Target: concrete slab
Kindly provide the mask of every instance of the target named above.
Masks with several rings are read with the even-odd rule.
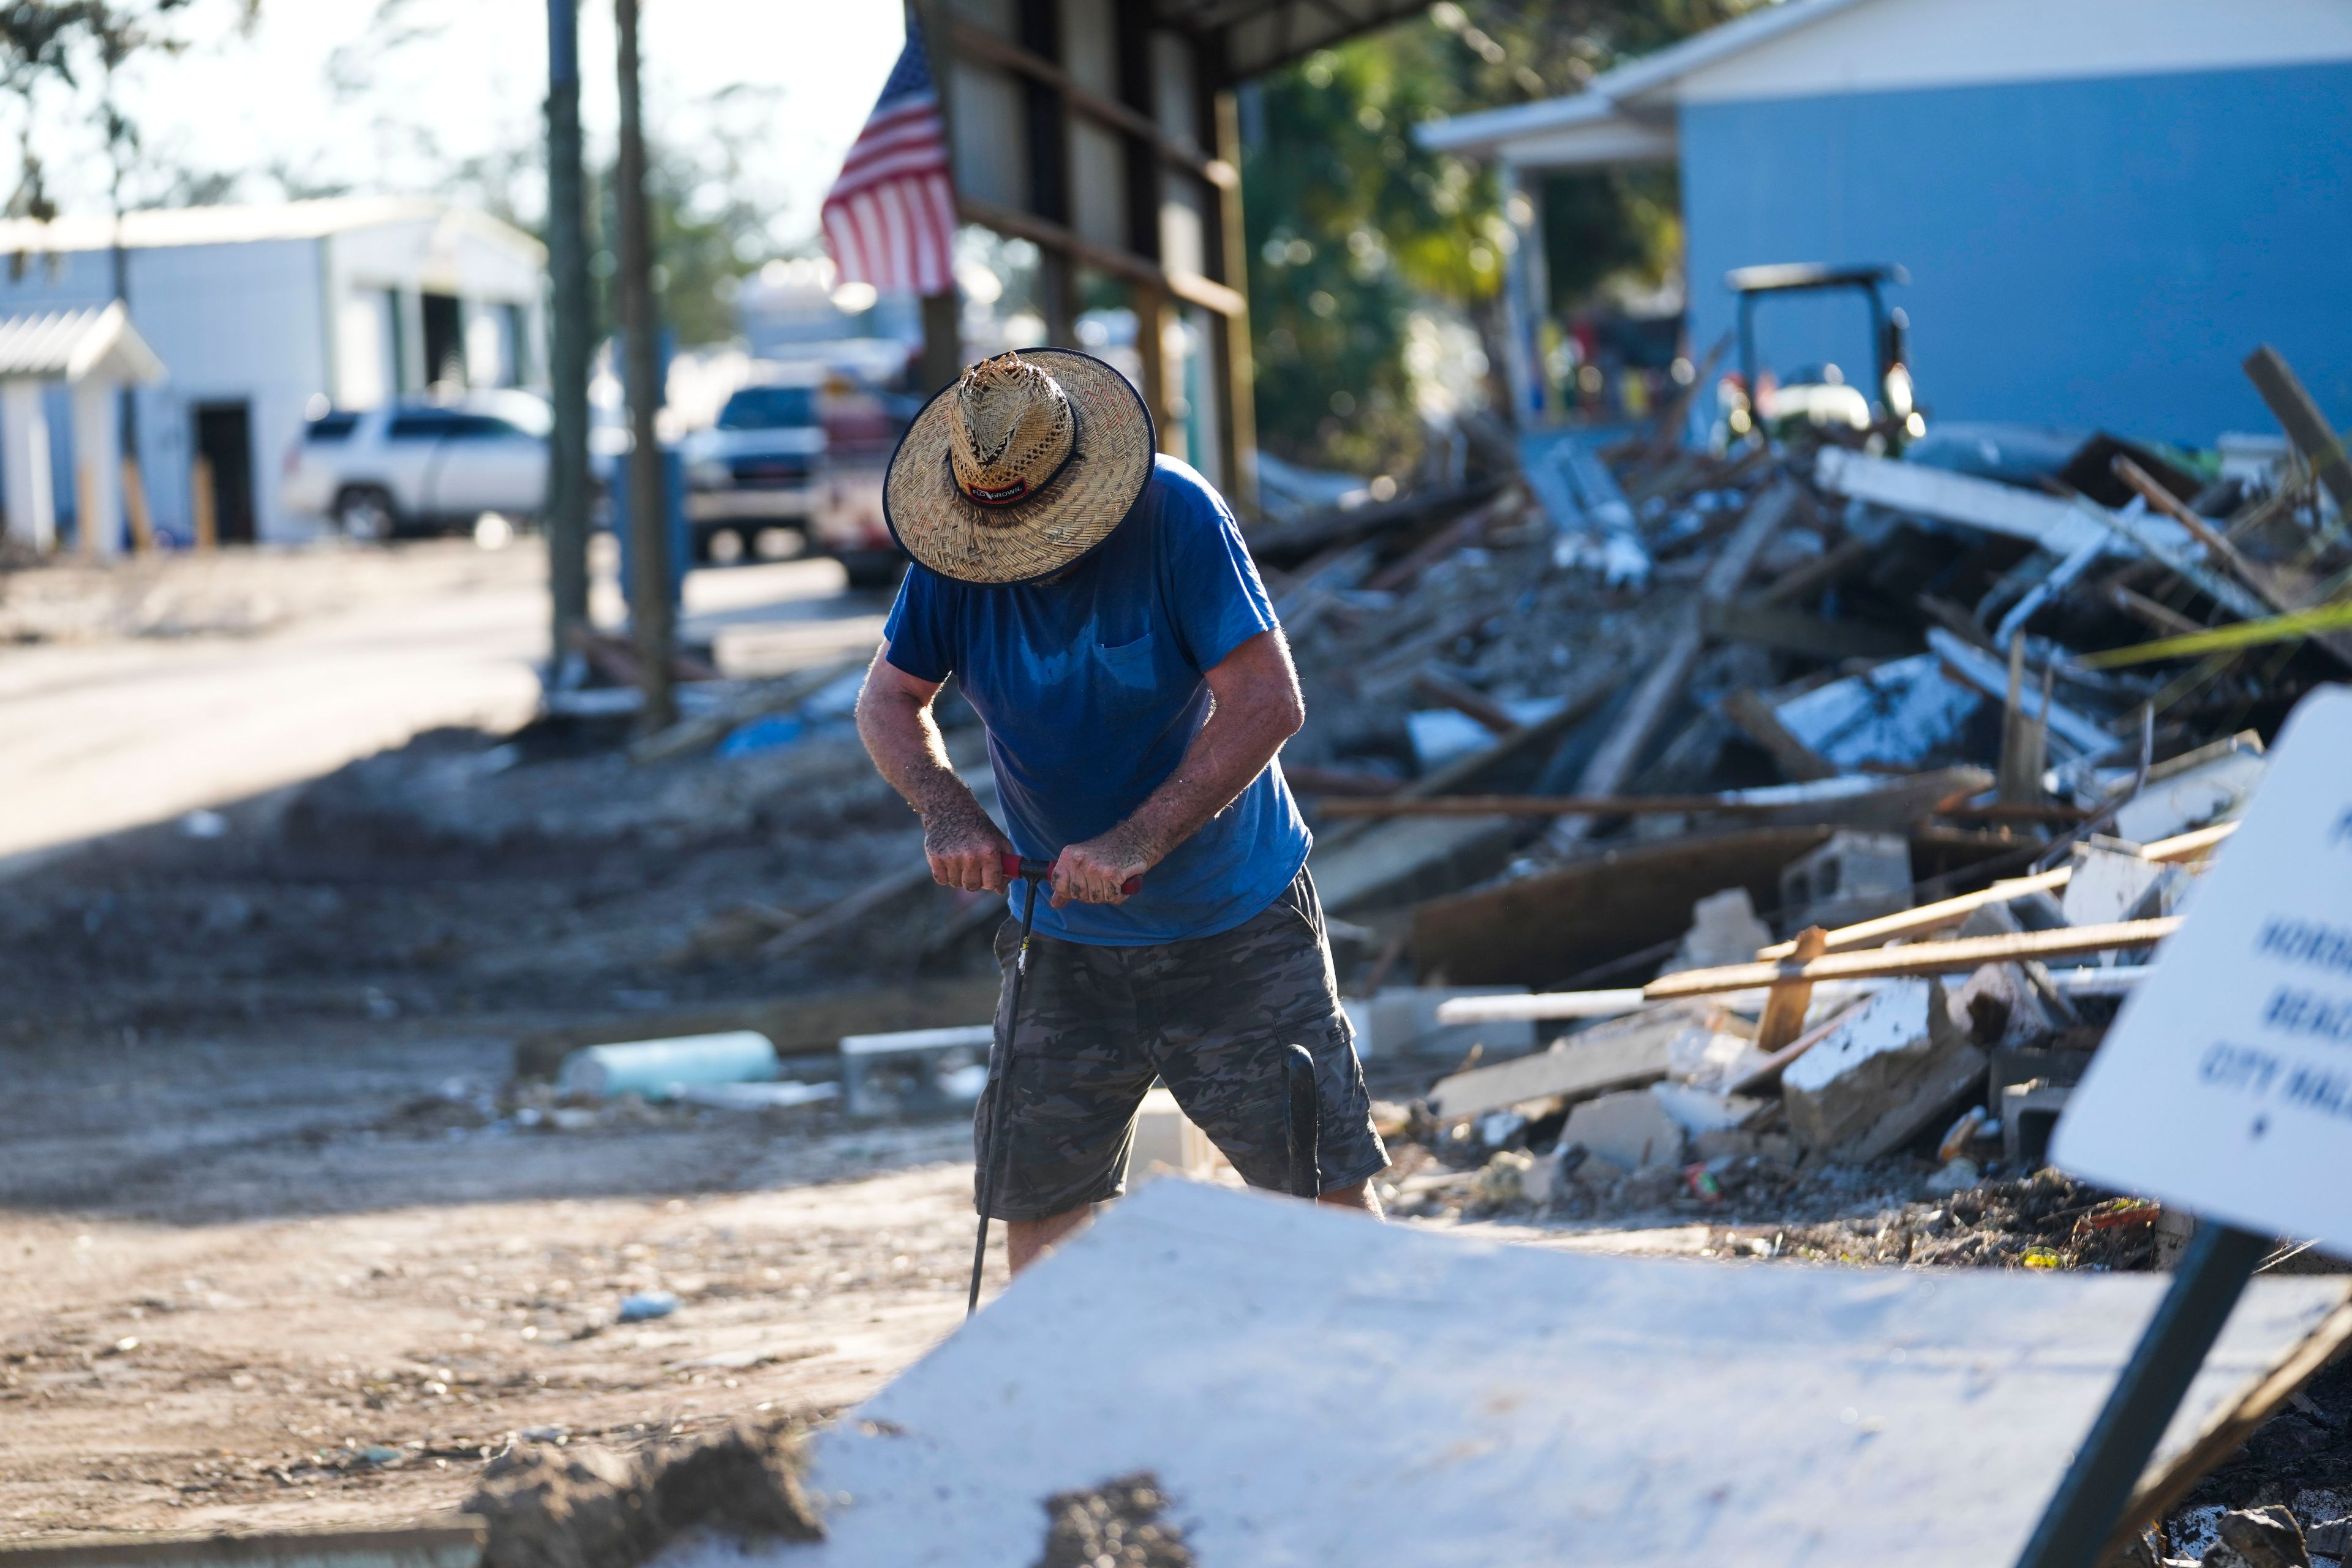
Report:
[[[754,1550],[683,1544],[657,1561],[666,1568],[1021,1564],[1039,1559],[1050,1494],[1150,1470],[1200,1562],[1265,1565],[1409,1562],[1428,1568],[1541,1563],[1967,1568],[2012,1561],[2167,1281],[2158,1277],[1813,1268],[1570,1254],[1461,1242],[1268,1196],[1162,1181],[1029,1273],[918,1366],[818,1440],[811,1483],[835,1500],[826,1544]],[[2314,1330],[2343,1295],[2340,1282],[2258,1279],[2164,1438],[2158,1463]]]

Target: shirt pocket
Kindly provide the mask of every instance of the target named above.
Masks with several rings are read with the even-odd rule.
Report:
[[[1150,633],[1115,647],[1097,644],[1094,649],[1095,677],[1102,696],[1115,702],[1130,702],[1152,693],[1157,689],[1156,662],[1156,640]]]

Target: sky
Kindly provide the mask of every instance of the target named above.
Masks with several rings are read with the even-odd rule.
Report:
[[[238,26],[239,0],[200,0],[175,29],[189,46],[177,55],[142,58],[126,76],[120,97],[139,126],[145,152],[133,200],[155,200],[184,175],[238,174],[237,198],[276,195],[275,169],[305,186],[347,185],[361,193],[431,191],[464,161],[524,146],[538,136],[546,80],[546,8],[536,0],[264,0],[250,32]],[[770,227],[784,241],[814,233],[818,205],[902,44],[900,7],[887,0],[642,0],[646,121],[654,134],[675,141],[707,135],[722,120],[753,150],[750,184],[777,214]],[[66,212],[107,211],[109,174],[91,101],[58,97],[42,104],[34,129],[53,197]],[[607,155],[617,109],[611,0],[582,0],[581,43],[583,104],[593,158]],[[525,205],[539,201],[536,174],[520,183]]]

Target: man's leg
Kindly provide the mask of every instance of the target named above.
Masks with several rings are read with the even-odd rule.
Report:
[[[1282,1053],[1292,1044],[1307,1047],[1316,1067],[1320,1202],[1379,1214],[1368,1183],[1389,1161],[1370,1121],[1370,1100],[1337,993],[1321,913],[1310,879],[1303,873],[1259,915],[1229,932],[1157,946],[1135,969],[1136,1007],[1160,1076],[1185,1111],[1252,1185],[1283,1191],[1289,1174]]]
[[[1086,1226],[1093,1217],[1093,1205],[1087,1204],[1040,1220],[1006,1222],[1007,1247],[1011,1272],[1017,1275],[1055,1246]]]
[[[1008,1119],[992,1216],[1005,1223],[1010,1268],[1016,1273],[1087,1223],[1096,1204],[1117,1194],[1134,1114],[1154,1075],[1137,1042],[1134,1015],[1120,951],[1034,936],[1017,1021],[1007,1017],[1018,923],[1008,920],[1000,929],[995,951],[1006,983],[1000,995],[996,1032],[1000,1042],[1019,1029],[1003,1101]],[[996,1148],[991,1119],[994,1097],[984,1093],[974,1112],[975,1159]],[[1002,1058],[992,1050],[992,1073],[1002,1068]]]

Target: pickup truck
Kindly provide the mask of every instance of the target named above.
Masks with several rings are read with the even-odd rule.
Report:
[[[550,408],[541,399],[520,391],[473,392],[450,402],[401,401],[366,411],[330,410],[310,420],[285,458],[280,496],[289,510],[322,517],[347,537],[383,542],[399,534],[469,528],[486,512],[521,520],[542,510],[549,470]]]
[[[741,386],[727,399],[712,426],[688,434],[680,444],[688,484],[687,509],[697,560],[743,559],[762,532],[782,526],[804,526],[813,506],[815,473],[826,451],[826,432],[820,412],[820,390],[814,384],[763,383]]]

